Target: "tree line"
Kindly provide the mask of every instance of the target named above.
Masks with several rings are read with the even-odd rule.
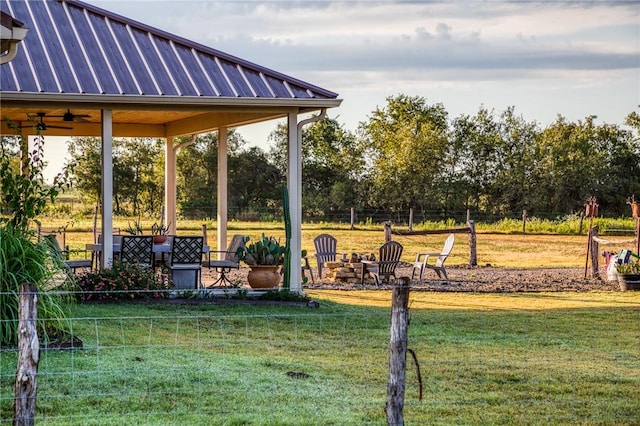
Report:
[[[361,211],[383,211],[390,215],[413,208],[417,221],[453,217],[454,213],[469,210],[475,216],[519,217],[525,209],[530,216],[555,214],[561,216],[581,211],[588,197],[596,196],[602,213],[608,216],[628,215],[626,200],[633,195],[640,195],[640,116],[634,111],[624,118],[624,125],[596,124],[593,116],[572,123],[560,115],[544,128],[539,123],[526,120],[511,107],[500,113],[481,107],[476,114],[450,118],[442,103],[429,104],[425,98],[401,95],[386,98],[386,105],[376,108],[352,133],[335,119],[327,118],[303,128],[302,208],[306,220],[324,220],[353,207]],[[281,207],[281,187],[286,183],[287,141],[286,125],[280,123],[269,135],[269,151],[251,146],[234,130],[228,132],[228,202],[230,218],[270,219],[262,216],[265,211],[278,211]],[[146,215],[158,213],[163,202],[164,180],[164,141],[149,139],[116,139],[114,143],[114,208],[118,214]],[[216,133],[198,135],[194,144],[182,148],[177,156],[178,204],[182,218],[214,217],[216,208],[218,138]],[[87,201],[93,203],[100,198],[100,142],[98,138],[73,138],[69,151],[77,188]]]

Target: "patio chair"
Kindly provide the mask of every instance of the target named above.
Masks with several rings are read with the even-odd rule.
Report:
[[[114,249],[114,255],[119,255],[120,248],[122,244],[122,235],[120,235],[120,228],[113,228],[112,242]],[[100,262],[102,251],[100,250],[95,250],[91,252],[92,263],[94,264],[96,270],[100,269]],[[94,242],[99,245],[102,245],[103,239],[102,234],[95,234],[96,236]]]
[[[188,288],[191,286],[196,289],[200,288],[202,261],[202,255],[204,243],[203,236],[173,236],[171,244],[171,252],[169,258],[168,266],[172,280],[176,288]]]
[[[238,249],[244,245],[245,236],[237,234],[233,236],[231,241],[225,251],[210,251],[208,254],[208,260],[203,262],[204,266],[215,269],[218,274],[217,280],[207,287],[232,285],[232,283],[226,275],[228,273],[233,269],[239,269],[240,267],[239,259],[237,253]],[[211,254],[213,253],[218,255],[222,255],[217,259],[211,260]]]
[[[69,250],[67,249],[63,250],[60,245],[58,240],[55,234],[49,234],[44,236],[43,240],[48,245],[52,255],[58,259],[63,261],[66,267],[70,270],[75,273],[77,269],[92,269],[92,260],[88,258],[80,259],[69,259]]]
[[[325,262],[335,262],[337,257],[337,239],[331,235],[327,234],[320,234],[314,239],[315,255],[317,263],[318,273],[319,280],[322,278],[322,269]]]
[[[152,269],[154,264],[153,241],[153,236],[149,235],[149,236],[140,235],[136,236],[130,236],[124,235],[121,240],[120,261],[128,263],[136,263],[145,268]]]
[[[439,253],[418,253],[413,267],[411,279],[413,280],[414,275],[417,269],[419,272],[418,277],[418,281],[422,281],[422,277],[423,273],[426,268],[434,270],[440,279],[443,275],[445,279],[448,283],[448,278],[444,264],[451,252],[454,244],[454,234],[450,234],[445,241],[442,251]],[[429,260],[435,258],[435,262],[432,264],[428,264]]]
[[[395,271],[400,262],[400,260],[403,250],[403,246],[399,243],[395,241],[388,241],[379,248],[379,257],[377,262],[372,262],[368,263],[364,262],[367,272],[374,276],[377,285],[380,285],[380,282],[389,283],[392,276],[396,280]],[[363,272],[363,279],[364,277],[364,270]]]

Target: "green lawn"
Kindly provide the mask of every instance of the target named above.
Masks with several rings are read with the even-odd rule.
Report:
[[[38,425],[137,424],[215,425],[342,425],[385,424],[384,406],[386,397],[390,293],[386,291],[354,292],[316,291],[311,294],[322,306],[318,309],[285,307],[200,305],[184,306],[133,304],[73,306],[72,323],[74,333],[83,340],[84,348],[71,351],[42,351],[38,393]],[[587,293],[466,294],[412,293],[409,344],[419,358],[424,384],[424,398],[419,402],[416,369],[412,364],[408,367],[405,418],[407,425],[440,424],[556,424],[569,425],[640,424],[640,294],[629,292],[591,292]],[[10,424],[16,352],[0,351],[0,424]]]

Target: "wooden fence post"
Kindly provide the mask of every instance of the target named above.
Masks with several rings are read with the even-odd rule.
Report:
[[[351,213],[350,218],[350,229],[353,230],[355,229],[355,208],[353,207],[351,207],[350,212]]]
[[[391,241],[392,239],[392,235],[391,222],[389,221],[385,221],[384,224],[384,241],[385,243]]]
[[[410,208],[409,213],[409,219],[408,230],[411,232],[413,229],[413,212],[414,214],[413,208]]]
[[[20,286],[19,309],[18,338],[18,361],[14,391],[15,395],[14,406],[14,426],[33,426],[35,422],[37,387],[37,377],[39,358],[39,344],[36,326],[37,316],[37,288],[34,284],[24,283]]]
[[[592,276],[594,278],[599,278],[599,243],[593,239],[599,237],[599,226],[595,225],[597,226],[593,226],[589,235],[589,238],[591,238],[590,248],[591,252]]]
[[[528,210],[523,210],[522,215],[522,223],[523,221],[522,229],[522,233],[525,234],[526,232],[527,211]]]
[[[477,238],[475,228],[475,221],[470,219],[469,219],[467,223],[469,230],[469,258],[470,266],[477,266]]]
[[[398,280],[401,284],[394,287],[392,295],[392,303],[390,337],[389,376],[387,398],[387,402],[385,408],[388,425],[396,426],[404,424],[403,416],[406,370],[407,336],[408,324],[409,320],[408,305],[410,286],[408,277],[402,277]]]

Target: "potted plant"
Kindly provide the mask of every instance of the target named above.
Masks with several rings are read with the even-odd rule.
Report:
[[[151,228],[151,232],[154,237],[154,244],[164,244],[167,240],[167,236],[169,229],[169,225],[165,226],[163,222],[158,223],[154,223]]]
[[[248,236],[244,238],[244,244],[237,251],[238,258],[245,263],[251,268],[247,278],[250,286],[255,289],[270,289],[278,286],[281,278],[280,267],[284,262],[285,247],[280,245],[279,241],[273,237],[266,237],[263,232],[262,239],[255,243],[247,244],[250,240]]]
[[[616,268],[618,276],[618,280],[620,287],[622,291],[631,290],[640,290],[640,262],[630,262],[616,265]]]

